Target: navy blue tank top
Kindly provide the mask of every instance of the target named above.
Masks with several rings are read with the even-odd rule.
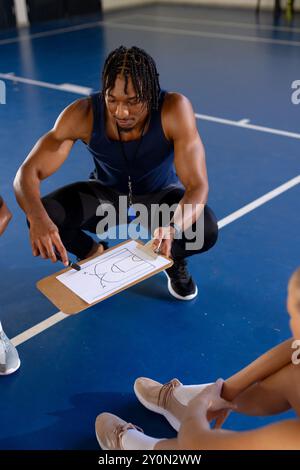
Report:
[[[133,194],[141,195],[162,190],[174,185],[181,186],[174,167],[174,148],[173,143],[168,141],[164,134],[161,121],[161,112],[162,106],[166,92],[162,90],[159,100],[159,107],[157,111],[152,111],[150,121],[147,132],[144,135],[137,155],[133,164],[132,161],[136,153],[137,146],[139,145],[139,139],[123,143],[127,158],[129,162],[129,167],[132,184]],[[96,178],[104,185],[115,189],[121,193],[128,194],[128,168],[124,157],[122,153],[120,142],[116,140],[109,139],[106,133],[105,124],[105,102],[100,92],[91,95],[94,119],[93,129],[91,139],[87,147],[92,154],[94,159],[96,170]]]

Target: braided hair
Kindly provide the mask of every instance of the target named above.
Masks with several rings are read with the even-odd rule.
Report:
[[[130,48],[120,46],[109,54],[105,62],[102,74],[102,92],[104,96],[106,91],[113,88],[118,74],[124,76],[125,80],[125,92],[127,95],[128,83],[129,78],[131,78],[138,100],[146,103],[149,110],[157,110],[160,90],[159,75],[157,71],[155,62],[152,57],[143,50],[134,46]]]

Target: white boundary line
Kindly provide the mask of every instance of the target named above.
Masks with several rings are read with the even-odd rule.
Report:
[[[34,80],[16,76],[12,73],[4,74],[0,72],[0,79],[8,80],[12,81],[16,83],[22,83],[36,86],[44,88],[68,92],[87,96],[94,90],[91,88],[85,87],[77,85],[67,83],[58,85],[46,82]]]
[[[136,15],[123,15],[121,16],[117,16],[108,21],[101,21],[101,20],[93,22],[85,23],[63,28],[59,28],[47,31],[37,33],[29,34],[21,34],[17,37],[9,38],[0,40],[0,45],[6,45],[26,41],[30,39],[36,39],[58,35],[62,34],[75,32],[83,30],[91,29],[106,25],[107,24],[113,24],[114,20],[130,19],[135,18]]]
[[[290,180],[248,204],[219,221],[218,224],[219,230],[226,226],[249,213],[293,187],[294,187],[300,183],[300,174],[294,178]],[[60,311],[43,321],[15,337],[11,340],[14,345],[17,346],[25,342],[61,321],[71,316],[65,314]]]
[[[291,138],[300,139],[300,134],[288,131],[272,128],[250,124],[248,119],[243,119],[236,121],[226,119],[202,114],[195,113],[195,118],[210,121],[222,124],[229,125],[242,128],[247,129],[283,136]]]
[[[103,25],[109,28],[114,28],[141,31],[154,32],[166,34],[171,34],[187,36],[202,37],[214,39],[221,39],[237,41],[244,42],[261,43],[279,45],[300,47],[300,41],[279,40],[261,37],[245,36],[239,35],[235,35],[219,33],[213,33],[201,31],[194,31],[177,28],[157,27],[148,26],[136,25],[125,23],[121,23],[113,22],[115,23],[105,22]]]
[[[51,316],[50,317],[34,326],[20,334],[16,336],[11,340],[15,347],[25,342],[44,331],[59,322],[69,317],[69,315],[65,314],[62,312],[57,312],[57,313]]]
[[[259,207],[269,201],[273,199],[296,185],[300,184],[300,174],[292,179],[281,185],[269,192],[248,204],[224,218],[219,221],[218,224],[219,229],[220,229],[240,218]]]
[[[300,139],[300,134],[288,131],[251,124],[249,123],[249,119],[240,119],[239,121],[235,121],[223,118],[202,114],[195,113],[195,117],[199,119],[242,128],[278,135],[291,138]],[[94,89],[67,83],[59,85],[25,78],[16,76],[12,73],[0,73],[0,79],[9,80],[13,82],[18,82],[39,87],[68,92],[84,96],[88,96]]]
[[[10,44],[29,39],[35,39],[60,34],[103,26],[109,28],[113,28],[129,30],[155,32],[166,34],[184,35],[187,36],[202,37],[216,39],[221,39],[245,42],[260,43],[290,46],[300,47],[300,41],[281,40],[259,37],[236,35],[217,33],[213,33],[201,31],[194,31],[176,28],[156,27],[137,25],[126,23],[118,23],[114,21],[98,21],[100,22],[91,23],[84,25],[80,25],[67,28],[63,28],[59,30],[51,31],[29,35],[20,36],[19,38],[11,38],[0,40],[0,46]],[[130,17],[131,20],[134,17]]]
[[[82,30],[95,28],[102,25],[103,22],[98,21],[96,22],[88,23],[69,27],[46,31],[38,33],[30,34],[22,34],[18,37],[4,39],[0,40],[0,45],[6,45],[20,42],[29,40],[42,38],[57,35],[78,31]]]
[[[153,15],[143,14],[138,14],[134,15],[139,18],[154,20],[157,20],[163,22],[178,23],[207,25],[218,26],[232,27],[240,29],[255,29],[256,31],[260,30],[273,31],[273,30],[278,31],[296,33],[300,33],[300,28],[293,27],[275,26],[265,24],[253,23],[244,23],[221,21],[216,20],[196,19],[190,18],[157,16]]]

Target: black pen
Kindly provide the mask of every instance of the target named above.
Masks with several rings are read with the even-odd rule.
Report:
[[[78,264],[74,263],[69,260],[68,261],[68,267],[71,267],[77,271],[80,271],[81,269],[81,268]],[[58,260],[62,262],[62,259],[60,255],[57,251],[55,251],[55,255]]]

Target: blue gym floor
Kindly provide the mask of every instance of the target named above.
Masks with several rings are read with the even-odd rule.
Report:
[[[299,209],[300,186],[296,185],[221,229],[218,243],[209,253],[190,259],[190,268],[199,288],[199,297],[191,302],[180,302],[170,297],[163,272],[156,276],[77,315],[60,322],[18,346],[22,364],[18,373],[0,379],[0,449],[99,449],[94,432],[94,421],[99,412],[110,411],[142,427],[147,434],[157,437],[170,437],[176,435],[163,418],[144,409],[134,397],[132,386],[136,376],[147,376],[163,382],[175,377],[188,384],[212,381],[220,377],[226,378],[268,349],[290,336],[285,303],[287,281],[292,271],[300,264],[299,241],[300,224]],[[108,52],[121,44],[142,46],[156,59],[163,89],[182,92],[191,99],[196,113],[236,121],[249,118],[251,124],[294,133],[294,137],[200,119],[197,123],[206,148],[210,185],[209,203],[220,220],[286,182],[299,175],[300,106],[291,104],[291,83],[300,78],[300,16],[296,17],[290,32],[284,19],[273,29],[271,12],[262,13],[258,24],[252,11],[157,5],[105,14],[104,22],[116,23],[67,30],[76,23],[59,22],[36,26],[25,32],[10,31],[0,33],[0,72],[52,84],[68,83],[98,89],[100,69]],[[34,287],[38,280],[62,267],[32,257],[24,216],[13,197],[12,182],[17,169],[38,138],[50,129],[61,110],[81,95],[73,93],[7,80],[7,104],[0,106],[0,131],[1,155],[0,192],[7,201],[15,217],[1,241],[0,270],[1,274],[0,315],[6,333],[12,338],[55,314],[58,310]],[[59,172],[42,185],[43,194],[70,182],[84,179],[93,168],[91,157],[79,142]],[[269,422],[272,418],[252,418],[232,414],[226,425],[232,429],[246,429]],[[33,35],[48,30],[47,36]],[[98,21],[91,17],[80,22]],[[5,41],[19,36],[18,41]]]

